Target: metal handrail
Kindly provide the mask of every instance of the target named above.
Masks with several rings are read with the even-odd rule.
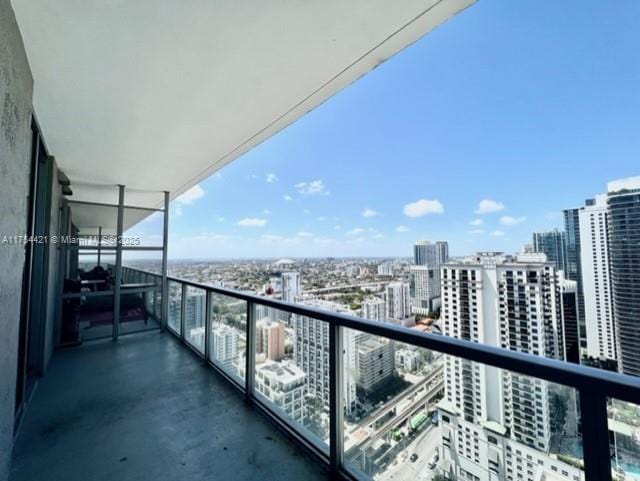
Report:
[[[329,323],[383,337],[476,362],[579,389],[593,389],[605,391],[606,395],[630,402],[640,404],[640,378],[586,366],[576,364],[459,339],[447,336],[418,331],[393,324],[374,321],[352,315],[328,311],[300,304],[295,304],[179,278],[167,275],[167,280],[252,303],[274,308],[291,313],[316,319]],[[160,277],[158,274],[127,266],[126,268]]]
[[[435,334],[418,331],[392,324],[369,320],[351,315],[327,311],[299,304],[295,304],[179,278],[167,275],[167,281],[179,283],[182,287],[182,318],[185,311],[185,294],[187,286],[203,290],[207,293],[207,306],[211,305],[210,294],[214,293],[247,302],[247,340],[252,340],[255,325],[254,306],[261,305],[326,322],[330,328],[331,419],[329,467],[335,475],[352,477],[344,470],[341,425],[341,411],[338,407],[341,399],[342,343],[342,328],[353,329],[389,339],[543,380],[575,388],[579,395],[581,411],[585,480],[590,481],[608,481],[612,479],[609,451],[609,439],[607,409],[607,398],[614,398],[640,405],[640,378],[630,376],[502,348]],[[255,367],[248,361],[245,373],[245,393],[248,400],[256,400],[252,382]],[[163,277],[158,274],[135,268],[122,266],[148,275]],[[181,332],[175,334],[184,341],[183,321]],[[208,357],[209,351],[198,354]],[[211,323],[209,314],[206,323]],[[277,418],[276,414],[272,412],[272,417]]]

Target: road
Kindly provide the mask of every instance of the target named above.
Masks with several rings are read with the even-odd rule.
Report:
[[[441,443],[441,432],[439,426],[430,426],[410,443],[397,458],[395,463],[392,464],[386,471],[375,477],[376,481],[430,481],[437,471],[429,469],[428,465]],[[415,453],[419,455],[418,459],[414,462],[410,462],[410,456]]]
[[[434,363],[432,370],[428,373],[426,377],[407,389],[403,391],[391,400],[385,403],[385,405],[366,415],[358,424],[360,426],[372,426],[381,418],[385,417],[389,411],[394,410],[398,404],[404,401],[408,398],[412,396],[418,391],[423,389],[430,384],[436,376],[443,378],[443,362],[439,360]]]
[[[429,402],[437,393],[443,390],[445,380],[441,379],[439,381],[435,381],[426,393],[419,396],[417,400],[413,402],[410,406],[404,408],[402,412],[387,421],[370,435],[369,441],[376,440],[383,436],[396,427],[405,422],[419,410],[424,404]]]
[[[332,291],[337,291],[355,288],[370,287],[378,286],[389,283],[389,281],[379,281],[377,282],[372,282],[357,284],[353,284],[334,286],[322,288],[312,289],[305,289],[304,292],[306,294],[313,294],[324,293]]]

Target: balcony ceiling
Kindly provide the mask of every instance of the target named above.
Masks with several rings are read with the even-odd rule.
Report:
[[[145,192],[169,190],[172,199],[292,122],[475,0],[306,0],[243,1],[231,0],[12,0],[12,4],[22,32],[35,83],[34,106],[49,149],[71,181],[75,200],[115,203],[118,197],[114,188],[98,188],[95,184],[124,184],[137,190],[127,195],[126,204],[159,207],[162,197]]]

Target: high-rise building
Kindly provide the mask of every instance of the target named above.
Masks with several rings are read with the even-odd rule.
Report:
[[[415,266],[410,266],[410,287],[411,309],[414,314],[428,315],[438,308],[440,304],[440,269],[443,264],[448,261],[448,243],[444,241],[438,241],[432,244],[428,241],[417,241],[414,247],[414,260]]]
[[[185,336],[186,340],[200,349],[204,349],[205,337],[205,327],[206,295],[204,291],[199,290],[194,292],[189,292],[186,298],[185,307],[184,320],[183,318]]]
[[[448,261],[449,256],[448,249],[448,243],[445,241],[438,241],[434,243],[429,243],[431,242],[423,240],[421,241],[417,241],[414,247],[414,261],[415,265],[426,265],[440,268],[439,267],[440,265]]]
[[[392,379],[395,371],[394,348],[393,342],[388,339],[367,335],[357,337],[356,344],[356,385],[358,392],[365,396],[374,392]]]
[[[410,266],[410,288],[411,310],[414,314],[428,315],[440,307],[440,266],[436,267],[425,265],[418,265],[414,266]]]
[[[626,374],[640,376],[640,176],[611,182],[608,184],[607,195],[609,238],[609,255],[611,270],[611,282],[615,328],[617,336],[617,351],[620,371]]]
[[[393,263],[391,262],[384,262],[380,264],[379,264],[377,268],[377,272],[379,276],[393,276]]]
[[[560,462],[549,455],[551,436],[550,398],[553,387],[541,380],[454,357],[448,355],[445,360],[445,398],[438,404],[442,423],[443,468],[454,479],[533,481],[542,479],[577,480],[584,479],[581,470]],[[495,253],[482,254],[446,264],[442,268],[442,313],[444,335],[541,356],[563,359],[559,287],[553,264],[544,261],[545,256],[537,254],[525,254],[513,257]]]
[[[566,361],[580,364],[580,350],[579,335],[578,316],[577,281],[565,279],[563,271],[558,271],[559,282],[562,299],[562,322],[564,337],[564,349]]]
[[[284,302],[288,302],[292,303],[295,302],[297,297],[301,295],[302,291],[301,284],[301,280],[299,272],[290,271],[288,272],[283,272],[281,276],[281,283],[282,299]]]
[[[599,195],[592,199],[587,200],[585,206],[579,212],[580,249],[581,270],[587,343],[587,354],[592,358],[613,360],[617,360],[610,270],[609,259],[608,220],[606,195]]]
[[[217,322],[212,330],[212,351],[217,362],[227,369],[231,369],[235,360],[238,356],[238,331],[235,329],[225,324],[219,324]]]
[[[256,352],[265,355],[267,359],[274,361],[279,361],[284,358],[285,348],[285,327],[283,323],[271,321],[268,317],[256,321]]]
[[[579,217],[580,208],[563,209],[565,230],[566,258],[566,268],[565,277],[569,280],[573,280],[577,282],[578,322],[580,349],[585,351],[587,347],[583,289],[582,284],[581,255]]]
[[[364,299],[362,306],[362,317],[371,320],[386,321],[386,304],[384,300],[376,297],[372,297]]]
[[[330,381],[329,358],[329,323],[313,318],[293,314],[292,319],[294,334],[294,363],[307,374],[305,389],[306,393],[321,400],[327,409],[329,405]],[[352,412],[356,405],[355,361],[355,343],[356,331],[346,329],[343,336],[344,361],[345,371],[343,377],[343,395],[345,411],[348,414]],[[307,300],[304,304],[334,312],[352,313],[339,304],[328,301],[316,300]]]
[[[411,313],[410,306],[410,287],[408,283],[404,282],[393,282],[388,284],[385,288],[386,314],[387,320],[401,320],[409,317]]]
[[[184,321],[185,325],[185,332],[188,333],[193,329],[200,327],[204,325],[205,317],[206,296],[204,291],[198,291],[194,292],[188,292],[185,305],[185,317]]]
[[[546,254],[548,261],[554,263],[556,270],[561,270],[566,272],[567,268],[566,261],[566,244],[565,233],[556,229],[552,231],[540,232],[533,232],[533,252]]]

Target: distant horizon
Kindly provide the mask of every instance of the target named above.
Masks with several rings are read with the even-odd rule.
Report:
[[[325,256],[303,256],[273,257],[269,256],[257,257],[238,257],[216,258],[212,257],[192,258],[168,258],[166,262],[187,262],[185,261],[200,262],[239,261],[271,261],[276,262],[286,260],[296,261],[329,259],[344,260],[413,260],[413,254],[409,255],[387,255],[365,256],[350,255],[350,256],[329,255]],[[450,254],[449,259],[461,258],[475,255],[484,252],[507,255],[516,255],[521,252],[487,251],[478,251],[465,254]],[[133,261],[150,261],[161,262],[161,259],[143,258],[133,258],[127,259]]]

